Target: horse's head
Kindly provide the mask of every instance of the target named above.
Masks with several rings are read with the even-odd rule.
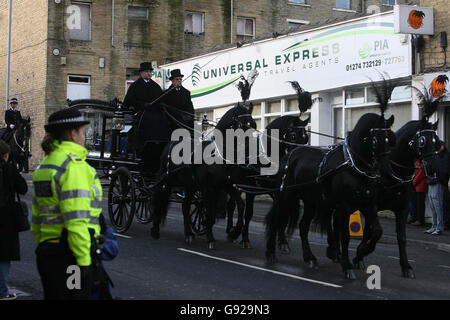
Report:
[[[216,129],[224,133],[226,129],[231,129],[235,130],[240,129],[244,130],[251,129],[256,129],[256,123],[251,115],[253,109],[253,105],[251,103],[249,108],[246,107],[239,103],[236,106],[227,111],[224,115],[220,120],[216,126]]]
[[[395,135],[391,129],[394,119],[393,114],[388,120],[381,116],[373,113],[369,113],[362,116],[349,136],[349,143],[351,144],[351,148],[356,154],[355,161],[363,167],[367,167],[369,170],[381,173],[384,177],[392,175],[392,170],[389,159],[389,155],[391,148],[395,145],[396,141]]]
[[[436,132],[439,120],[434,123],[433,124],[425,120],[420,121],[421,125],[418,131],[414,135],[408,144],[416,158],[420,160],[427,176],[432,176],[436,175],[437,167],[437,153],[441,146],[441,141],[437,135]]]
[[[279,137],[282,142],[288,142],[280,146],[280,151],[290,150],[298,145],[308,144],[309,138],[306,129],[307,124],[310,122],[310,118],[301,121],[300,117],[296,116],[287,115],[276,119],[270,123],[266,128],[269,135],[271,130],[275,129],[279,130]]]

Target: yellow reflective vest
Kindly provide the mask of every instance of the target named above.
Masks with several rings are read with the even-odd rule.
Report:
[[[91,266],[91,238],[88,228],[94,229],[96,238],[100,233],[99,217],[101,212],[102,188],[95,171],[85,160],[88,152],[86,148],[75,143],[67,141],[53,142],[54,150],[44,158],[33,174],[34,191],[33,196],[31,232],[32,230],[37,244],[49,240],[60,239],[63,228],[67,230],[68,244],[79,266]]]

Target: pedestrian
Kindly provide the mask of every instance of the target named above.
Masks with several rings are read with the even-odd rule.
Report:
[[[415,220],[411,225],[421,226],[425,226],[425,200],[428,190],[427,178],[426,176],[420,160],[416,160],[415,167],[416,165],[416,174],[413,180],[414,191],[413,195],[414,199],[414,204]]]
[[[5,142],[0,140],[0,300],[11,300],[16,298],[15,294],[9,292],[7,284],[11,265],[11,261],[16,261],[20,260],[20,249],[19,234],[15,229],[14,220],[14,216],[19,213],[13,210],[16,193],[25,194],[28,188],[25,180],[13,165],[7,163],[10,151],[9,147]]]
[[[150,62],[142,62],[139,69],[140,77],[130,85],[123,102],[124,106],[136,110],[135,125],[130,133],[133,144],[145,165],[143,171],[155,172],[159,167],[159,157],[165,147],[170,139],[170,126],[166,115],[161,107],[159,99],[163,93],[162,89],[156,82],[151,79],[153,67]],[[137,133],[137,141],[133,138]]]
[[[441,142],[441,147],[438,152],[437,161],[437,169],[435,177],[427,177],[428,189],[428,198],[432,214],[432,227],[424,232],[424,233],[435,235],[441,235],[444,230],[443,218],[444,210],[444,188],[446,188],[448,184],[449,176],[449,155],[444,143],[445,142]]]
[[[184,76],[179,69],[173,69],[171,73],[170,79],[172,83],[165,93],[164,102],[165,104],[169,105],[168,111],[176,120],[171,121],[171,131],[177,128],[189,128],[192,134],[193,132],[195,114],[190,91],[182,86],[182,81]]]
[[[93,268],[98,237],[100,233],[99,216],[101,212],[102,188],[95,170],[85,161],[88,151],[84,146],[86,127],[88,123],[77,109],[68,108],[52,113],[45,128],[46,134],[41,145],[46,155],[33,174],[34,195],[33,200],[33,212],[31,229],[33,233],[37,244],[36,253],[37,265],[44,291],[44,299],[56,300],[90,299],[93,280]]]
[[[10,107],[9,109],[5,111],[5,116],[6,130],[4,133],[2,138],[7,142],[10,140],[14,132],[14,130],[18,123],[23,120],[20,112],[17,107],[18,107],[18,99],[13,97],[10,101]]]

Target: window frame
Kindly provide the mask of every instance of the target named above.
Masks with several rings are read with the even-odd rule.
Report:
[[[338,6],[338,1],[341,1],[339,0],[335,0],[335,7],[334,7],[335,9],[346,10],[352,10],[352,4],[351,0],[346,0],[344,1],[348,1],[348,7],[342,7]]]
[[[306,5],[308,4],[307,1],[308,0],[288,0],[288,4],[301,5]],[[295,2],[297,1],[304,1],[302,2]]]
[[[289,28],[289,24],[291,23],[299,25],[297,27],[297,28],[301,26],[309,25],[310,23],[310,21],[294,19],[289,19],[290,18],[286,19],[286,21],[288,24],[288,30],[295,29],[295,27],[291,28]]]
[[[187,34],[200,35],[204,35],[205,33],[205,12],[193,11],[188,10],[184,11],[184,21],[186,21],[186,16],[186,15],[190,14],[195,15],[201,15],[201,32],[195,32],[194,29],[194,24],[192,20],[192,33],[191,31],[187,31],[186,26],[186,22],[184,24],[184,33]]]
[[[89,8],[89,34],[88,38],[90,39],[72,39],[70,33],[70,28],[69,31],[69,40],[72,41],[92,41],[92,3],[90,2],[73,1],[69,4],[71,5],[75,5],[88,6]]]
[[[391,7],[393,7],[395,5],[395,0],[382,0],[382,6]],[[384,1],[394,2],[393,4],[388,3],[388,4],[383,2],[386,2]]]
[[[127,8],[127,16],[128,20],[148,21],[149,21],[149,8],[147,7],[141,6],[137,6],[129,5]],[[146,9],[146,18],[130,17],[129,12],[130,12],[129,9],[131,8],[141,8]]]
[[[245,37],[251,37],[251,39],[255,39],[256,35],[256,18],[250,17],[248,17],[238,16],[236,20],[236,37],[240,36],[244,37],[244,40],[246,40]],[[252,33],[254,34],[245,34],[245,28],[246,20],[251,20],[252,22]],[[238,29],[238,21],[240,20],[244,20],[244,34],[239,34]]]

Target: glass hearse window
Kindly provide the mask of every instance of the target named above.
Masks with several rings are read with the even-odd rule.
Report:
[[[85,145],[89,153],[89,157],[101,157],[102,142],[103,124],[103,120],[106,114],[100,112],[81,110],[85,118],[90,122],[86,129],[86,143]],[[112,121],[112,117],[106,117],[105,136],[104,147],[104,158],[109,158],[111,153]]]

